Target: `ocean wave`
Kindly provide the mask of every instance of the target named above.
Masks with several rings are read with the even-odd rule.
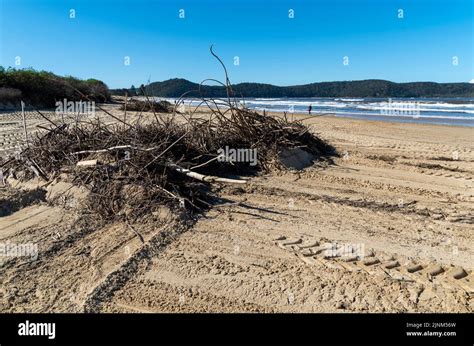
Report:
[[[314,108],[321,107],[332,108],[351,108],[362,109],[385,110],[390,110],[416,109],[421,111],[450,112],[455,112],[474,113],[474,104],[444,104],[436,103],[402,102],[394,102],[390,103],[386,102],[376,102],[363,103],[359,102],[355,103],[349,102],[339,102],[334,100],[330,101],[314,100],[310,101],[302,100],[283,100],[265,101],[249,100],[244,103],[248,106],[265,106],[270,108],[279,106],[298,107],[309,107],[310,105]]]
[[[313,115],[318,114],[333,114],[350,115],[355,116],[360,115],[380,117],[392,117],[411,118],[416,119],[421,118],[430,119],[461,120],[470,120],[474,122],[474,117],[470,116],[454,116],[423,114],[418,115],[402,114],[382,114],[378,112],[366,112],[336,111],[320,111],[316,110],[311,112]],[[261,111],[265,110],[267,111],[279,113],[288,112],[288,110],[284,108],[272,108],[258,107],[254,109]],[[307,113],[306,111],[296,111],[292,113],[298,114]]]
[[[337,101],[350,102],[362,102],[366,100],[362,98],[336,98],[333,100]]]
[[[353,107],[357,109],[369,110],[380,111],[384,113],[399,112],[404,112],[411,113],[419,111],[420,112],[433,112],[444,113],[442,112],[451,113],[459,113],[474,114],[474,109],[470,110],[462,109],[450,109],[428,108],[417,107],[409,108],[405,107],[401,106],[402,107],[395,107],[392,103],[391,107],[378,106],[358,105]]]
[[[452,108],[469,108],[474,110],[474,104],[454,104],[442,103],[416,102],[418,101],[412,102],[404,101],[396,102],[392,101],[391,103],[387,102],[370,102],[365,104],[365,105],[376,106],[382,106],[386,107],[389,106],[394,107],[398,105],[403,107],[404,106],[419,107],[417,108],[429,107]]]
[[[356,98],[341,98],[329,99],[317,98],[311,99],[263,98],[245,99],[244,102],[245,106],[251,109],[272,111],[277,112],[285,112],[306,113],[309,106],[313,107],[312,113],[316,114],[325,113],[344,114],[348,115],[353,114],[376,116],[420,118],[447,119],[473,120],[474,108],[474,104],[462,103],[464,104],[452,104],[441,102],[437,100],[432,101],[424,99],[422,101],[393,99],[390,103],[385,100],[377,102]],[[184,101],[185,105],[193,106],[197,106],[202,102],[197,99],[189,99]],[[177,99],[170,98],[165,99],[173,104]],[[224,101],[218,100],[218,104],[225,107]]]
[[[299,101],[295,100],[291,101],[279,101],[269,102],[250,100],[245,102],[247,106],[248,105],[264,105],[269,107],[276,106],[288,106],[288,107],[292,106],[296,107],[300,106],[309,107],[310,105],[314,107],[320,106],[323,107],[328,107],[345,108],[350,105],[338,102],[330,101]]]

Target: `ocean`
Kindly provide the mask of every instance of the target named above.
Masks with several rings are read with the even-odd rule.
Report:
[[[260,111],[283,112],[299,114],[308,114],[308,106],[312,107],[311,115],[333,115],[337,117],[344,117],[385,121],[438,124],[474,127],[474,98],[394,98],[390,99],[384,98],[248,98],[243,102],[248,108]],[[197,106],[200,101],[189,99],[185,101],[185,105]],[[177,99],[165,99],[173,103]]]

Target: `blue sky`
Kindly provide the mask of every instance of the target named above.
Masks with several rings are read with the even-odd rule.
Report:
[[[466,82],[474,79],[474,0],[189,0],[73,0],[0,0],[0,65],[48,70],[60,75],[71,75],[82,78],[99,78],[112,87],[122,87],[177,77],[197,82],[207,78],[223,79],[220,67],[208,52],[211,43],[228,67],[232,82],[261,82],[282,85],[293,85],[320,81],[355,80],[376,78],[402,82],[413,81]],[[21,66],[15,66],[16,56],[21,57]],[[185,19],[179,18],[179,10],[184,9]],[[70,8],[75,10],[76,18],[70,18]],[[294,18],[289,18],[289,9],[294,9]],[[130,66],[124,64],[126,56],[130,57]],[[345,55],[350,60],[348,65],[343,64]],[[403,18],[398,18],[399,9],[403,9]],[[234,57],[239,57],[239,65],[234,65]]]

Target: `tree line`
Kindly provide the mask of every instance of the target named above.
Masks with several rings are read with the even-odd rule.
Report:
[[[269,84],[255,83],[241,83],[232,86],[237,96],[250,97],[267,97],[271,98],[296,97],[382,97],[474,97],[474,84],[466,83],[446,83],[424,82],[398,83],[382,80],[363,80],[357,81],[323,82],[292,86],[277,86]],[[143,91],[150,96],[175,98],[180,96],[184,93],[195,90],[190,96],[198,96],[199,84],[183,79],[172,79],[162,82],[154,82],[140,88],[116,89],[111,92],[116,95],[124,95],[126,91],[128,95],[142,95]],[[222,86],[201,86],[202,95],[209,97],[226,97],[226,89]]]
[[[37,71],[33,69],[18,69],[10,68],[6,69],[0,66],[0,104],[19,104],[20,100],[32,105],[39,107],[54,107],[56,102],[65,99],[69,101],[78,101],[90,99],[96,102],[106,102],[110,100],[111,96],[109,89],[105,83],[96,79],[91,79],[83,80],[70,76],[61,77],[46,71]]]

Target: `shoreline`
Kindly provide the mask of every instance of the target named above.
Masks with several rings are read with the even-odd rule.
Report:
[[[384,124],[400,125],[413,126],[430,126],[454,128],[471,129],[474,125],[469,125],[451,124],[443,123],[421,122],[401,121],[378,119],[370,119],[361,117],[343,116],[332,114],[324,113],[326,114],[308,116],[307,114],[299,113],[294,115],[298,118],[308,118],[312,117],[316,118],[333,119],[337,119],[336,121],[342,120],[355,121],[365,122],[377,124],[383,123]],[[280,115],[281,113],[272,112],[267,114],[276,115]]]
[[[385,116],[359,115],[355,114],[351,115],[329,114],[325,114],[319,115],[314,116],[324,116],[338,118],[354,119],[366,121],[372,121],[392,123],[416,124],[427,125],[451,126],[471,128],[474,128],[474,117],[472,123],[456,123],[456,121],[462,122],[465,120],[452,119],[453,123],[447,122],[440,122],[433,118],[422,117],[418,117],[391,116]],[[303,115],[302,113],[299,114]]]
[[[357,115],[356,113],[352,114],[344,115],[333,113],[324,113],[320,114],[316,113],[309,115],[307,113],[299,112],[295,112],[293,113],[287,113],[287,117],[291,117],[291,115],[302,117],[323,117],[339,119],[351,119],[356,120],[398,124],[428,125],[447,126],[451,127],[452,126],[466,128],[474,128],[474,117],[471,124],[462,124],[438,122],[438,121],[432,118],[393,116],[387,116]],[[282,116],[284,112],[266,111],[266,114],[273,115]],[[456,121],[459,119],[451,119]],[[261,113],[263,111],[257,110]],[[426,120],[428,119],[432,119],[434,120]],[[458,120],[461,122],[462,120]]]
[[[256,99],[247,99],[243,100],[247,108],[261,113],[286,114],[291,117],[291,114],[308,115],[307,107],[311,104],[313,107],[311,116],[329,115],[339,118],[346,118],[381,121],[385,122],[434,124],[451,126],[474,127],[474,116],[470,116],[474,111],[474,104],[459,105],[460,109],[454,109],[447,104],[436,104],[429,106],[432,103],[425,103],[420,99],[408,99],[398,103],[394,102],[395,107],[380,100],[376,101],[381,103],[374,103],[369,100],[365,100],[366,103],[346,103],[337,99],[329,98],[327,103],[321,103],[321,97],[313,102],[306,100],[291,99],[282,101],[277,99],[266,99],[263,101]],[[197,106],[193,98],[184,100],[185,106],[192,108]],[[173,104],[178,99],[155,97],[156,100],[164,100]],[[397,105],[404,108],[397,109]],[[283,102],[281,105],[277,102]]]

